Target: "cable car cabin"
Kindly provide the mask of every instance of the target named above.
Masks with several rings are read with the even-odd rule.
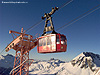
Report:
[[[65,35],[59,34],[49,34],[45,36],[43,36],[38,38],[38,46],[37,47],[38,53],[52,53],[61,52],[65,52],[67,47],[67,40]]]

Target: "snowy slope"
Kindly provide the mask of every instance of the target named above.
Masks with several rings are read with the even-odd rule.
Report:
[[[76,66],[74,68],[73,65],[72,66],[71,62],[67,63],[60,63],[58,67],[57,65],[55,66],[54,67],[55,64],[52,65],[52,64],[45,62],[38,62],[38,64],[32,64],[30,67],[30,75],[36,75],[34,74],[39,75],[85,75],[83,74],[88,75],[93,75],[93,73],[89,68],[85,69],[82,69]]]
[[[53,70],[56,68],[60,68],[58,67],[62,65],[66,62],[62,61],[61,61],[57,59],[51,59],[47,61],[41,61],[37,62],[39,61],[34,61],[32,65],[30,66],[29,71],[30,69],[30,74],[50,74],[48,73],[53,74],[57,72],[53,71],[55,72],[53,73],[52,69]],[[52,72],[51,73],[51,71],[52,71]]]
[[[30,70],[29,74],[32,75],[99,75],[100,73],[99,74],[100,68],[100,55],[89,52],[84,52],[82,53],[76,57],[70,62],[64,62],[60,60],[56,59],[54,59],[47,61],[34,61],[32,65],[30,66],[29,70]]]

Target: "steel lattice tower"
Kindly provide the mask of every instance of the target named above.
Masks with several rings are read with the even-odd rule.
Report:
[[[20,32],[12,31],[10,29],[9,33],[11,33],[14,40],[6,47],[6,51],[7,53],[10,49],[14,49],[16,51],[14,63],[13,69],[10,74],[13,75],[28,75],[29,73],[29,67],[31,64],[31,62],[29,62],[34,60],[30,59],[29,58],[29,51],[33,49],[37,44],[37,40],[35,37],[34,40],[32,35],[25,34],[23,31],[23,27],[21,30],[21,34]],[[16,36],[16,38],[13,37]]]

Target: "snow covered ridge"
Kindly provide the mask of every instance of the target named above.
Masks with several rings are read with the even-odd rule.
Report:
[[[9,73],[13,67],[14,59],[15,57],[13,55],[9,54],[5,55],[0,55],[0,75],[9,75]]]
[[[73,66],[77,66],[83,69],[84,67],[84,69],[89,68],[90,68],[92,72],[97,72],[99,70],[100,64],[100,55],[89,52],[84,52],[82,53],[76,57],[71,61],[71,63]]]
[[[29,71],[29,75],[100,75],[100,55],[89,52],[84,52],[82,53],[76,57],[70,62],[62,62],[61,60],[52,58],[53,59],[51,59],[47,61],[37,61],[37,60],[33,62],[34,63],[30,66]]]
[[[30,68],[29,66],[29,75],[56,75],[56,72],[57,74],[59,70],[62,69],[62,65],[63,65],[67,62],[62,61],[58,59],[51,58],[50,60],[38,60],[37,62],[37,60],[32,63],[34,64],[31,64]]]
[[[36,71],[40,70],[44,70],[45,69],[46,70],[53,69],[60,66],[61,64],[65,63],[65,62],[58,59],[51,58],[50,60],[46,60],[44,61],[40,60],[38,61],[34,61],[32,65],[30,67],[30,72],[32,70]]]
[[[34,61],[29,68],[29,75],[100,75],[100,55],[89,52],[84,52],[82,53],[76,57],[70,62],[65,62],[58,59],[51,58],[50,60],[34,60]],[[0,74],[9,75],[10,70],[13,68],[14,58],[15,57],[9,54],[8,54],[4,56],[2,54],[0,57]]]
[[[14,65],[13,61],[14,63],[14,56],[10,54],[6,54],[8,55],[3,56],[5,55],[0,55],[0,67],[7,68],[13,68],[13,63]]]

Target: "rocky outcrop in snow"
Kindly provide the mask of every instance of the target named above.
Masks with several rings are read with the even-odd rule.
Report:
[[[98,67],[100,67],[100,55],[89,52],[84,52],[82,53],[71,61],[72,65],[75,66],[79,66],[81,68],[86,68],[84,69],[89,68],[91,69],[91,71],[95,72],[93,71],[97,71]]]

